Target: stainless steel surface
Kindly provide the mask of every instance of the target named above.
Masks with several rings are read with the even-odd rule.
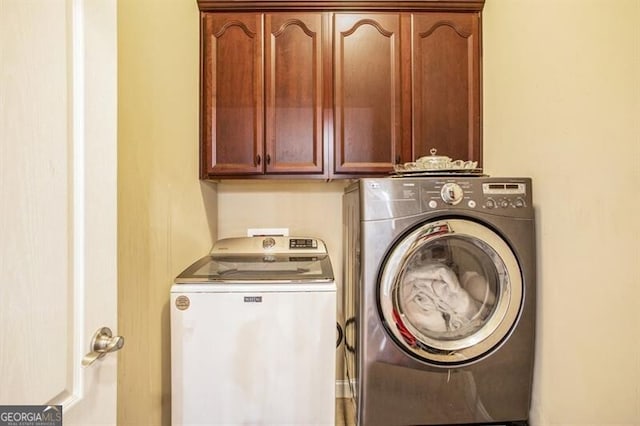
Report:
[[[429,172],[430,171],[455,171],[476,170],[477,165],[477,161],[463,160],[458,160],[452,161],[451,157],[436,155],[437,150],[433,148],[430,151],[431,156],[424,156],[419,158],[414,162],[409,162],[402,164],[394,164],[394,171],[400,175],[404,174],[408,172],[417,171]]]
[[[335,279],[326,246],[322,240],[306,237],[275,237],[247,237],[222,239],[216,242],[210,254],[196,261],[176,278],[176,284],[241,282],[330,282]]]
[[[274,239],[270,237],[262,240],[262,247],[266,249],[273,247],[276,244]]]
[[[461,187],[457,183],[451,182],[447,182],[442,186],[441,191],[441,197],[443,201],[447,204],[451,205],[455,205],[462,201],[464,194],[464,192]]]
[[[267,254],[275,253],[282,254],[327,254],[327,250],[326,246],[322,240],[316,238],[306,237],[280,236],[256,236],[252,237],[242,237],[219,239],[214,245],[210,254],[215,255],[233,253],[234,255]]]
[[[497,269],[501,277],[495,298],[497,303],[491,314],[481,326],[470,334],[457,337],[447,336],[438,337],[442,332],[431,336],[412,326],[410,321],[404,322],[413,336],[417,337],[426,346],[409,346],[397,326],[386,327],[395,337],[397,342],[420,359],[427,361],[433,361],[438,365],[461,364],[475,359],[495,349],[511,331],[511,327],[518,317],[522,299],[522,289],[521,272],[514,254],[501,237],[487,227],[467,220],[451,219],[433,222],[419,228],[407,236],[391,250],[382,272],[380,282],[380,301],[383,319],[389,324],[393,324],[393,313],[394,309],[402,315],[402,307],[398,307],[393,294],[397,280],[407,269],[406,260],[429,244],[449,238],[464,238],[479,246]],[[446,227],[446,231],[431,236],[426,234],[435,227],[440,228]]]
[[[344,306],[346,373],[354,391],[358,425],[399,425],[478,424],[527,420],[530,405],[535,323],[535,251],[534,218],[530,178],[442,177],[363,179],[346,189],[344,198],[345,244]],[[425,276],[435,271],[434,266],[452,274],[450,289],[461,299],[472,302],[452,307],[469,306],[459,323],[451,321],[456,315],[447,315],[422,305],[410,305],[415,287],[423,291]],[[426,295],[433,298],[436,280],[429,278]],[[470,278],[482,278],[480,288]]]
[[[88,366],[94,363],[98,359],[102,358],[109,353],[120,350],[124,345],[124,338],[121,336],[113,336],[111,329],[107,327],[102,327],[95,332],[90,344],[90,352],[83,357],[82,364],[84,366]]]

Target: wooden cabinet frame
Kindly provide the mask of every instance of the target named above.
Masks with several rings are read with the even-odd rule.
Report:
[[[344,1],[231,1],[197,0],[201,13],[201,161],[200,176],[203,180],[230,177],[298,177],[327,179],[385,175],[395,163],[403,163],[423,155],[431,147],[440,148],[439,154],[482,162],[481,25],[481,15],[485,0]],[[382,128],[389,133],[388,146],[374,145],[379,152],[346,140],[344,136],[343,107],[344,76],[340,68],[345,63],[340,46],[336,47],[337,32],[334,20],[342,14],[373,15],[367,23],[388,37],[393,58],[388,72],[391,93],[386,95],[392,106],[383,115],[389,117],[389,126]],[[215,140],[217,116],[212,101],[217,95],[214,76],[215,65],[212,50],[216,43],[203,35],[211,33],[212,15],[238,13],[246,19],[257,19],[254,31],[247,25],[246,37],[257,44],[252,60],[246,58],[242,66],[250,68],[254,78],[251,127],[243,128],[240,135],[242,140],[229,158],[236,156],[239,161],[220,162]],[[281,29],[296,26],[306,34],[306,42],[313,46],[313,55],[304,59],[313,62],[313,78],[305,79],[307,102],[312,91],[314,110],[303,115],[312,122],[313,147],[308,141],[303,153],[295,153],[296,146],[277,145],[276,134],[288,132],[276,127],[277,72],[272,68],[275,51],[274,25]],[[448,49],[454,49],[466,63],[450,65],[444,76],[416,75],[446,57]],[[431,86],[447,86],[456,98],[454,103],[448,101],[448,93],[433,91]],[[375,24],[375,17],[397,16],[397,24]],[[451,119],[467,120],[462,126],[450,127]],[[294,89],[285,87],[280,99]],[[363,159],[363,152],[371,152],[371,159]],[[453,70],[461,75],[446,76]],[[464,76],[459,70],[465,67],[467,72]],[[283,13],[291,15],[286,19],[281,19]],[[300,19],[291,18],[295,13]]]
[[[214,175],[246,175],[262,173],[262,148],[264,144],[264,99],[262,50],[263,40],[263,22],[260,14],[252,13],[228,13],[224,14],[201,14],[202,33],[201,48],[202,53],[201,76],[201,179]],[[238,65],[233,73],[217,62],[218,51],[226,49]],[[237,144],[237,150],[217,142],[219,138],[224,139],[232,136],[242,140],[243,144]],[[243,129],[243,135],[229,135],[227,129],[234,130],[239,127]],[[234,73],[244,73],[248,77],[242,80],[247,84],[240,84]],[[235,43],[232,48],[225,46],[229,38]],[[245,49],[234,49],[238,44],[242,44]],[[221,108],[218,102],[224,103]]]
[[[202,12],[255,10],[266,11],[308,11],[312,10],[321,11],[438,11],[474,12],[480,12],[484,5],[485,0],[440,0],[378,1],[369,1],[311,0],[295,1],[261,0],[197,0],[199,8]]]

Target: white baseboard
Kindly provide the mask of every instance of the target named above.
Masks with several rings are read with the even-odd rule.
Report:
[[[335,387],[336,398],[350,398],[351,396],[351,391],[349,386],[349,382],[346,380],[336,380]]]

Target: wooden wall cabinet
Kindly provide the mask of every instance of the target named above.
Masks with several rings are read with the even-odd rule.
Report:
[[[428,154],[431,148],[456,159],[469,159],[481,162],[481,36],[480,13],[485,0],[426,0],[397,3],[376,1],[308,1],[286,3],[281,1],[227,1],[197,0],[201,10],[201,73],[201,178],[285,176],[299,177],[344,178],[388,174],[394,166]]]
[[[264,131],[263,122],[264,99],[263,76],[264,68],[262,60],[263,52],[263,26],[261,14],[253,13],[223,13],[219,14],[203,14],[202,19],[202,70],[201,81],[202,89],[201,120],[203,124],[202,129],[201,177],[236,174],[256,174],[262,172],[262,162]]]
[[[334,142],[334,173],[339,174],[383,174],[389,172],[400,155],[402,138],[401,131],[401,68],[400,45],[400,13],[335,13],[333,31],[334,57]]]
[[[437,149],[438,153],[457,159],[481,161],[481,114],[480,23],[479,15],[474,13],[417,13],[412,15],[412,71],[413,89],[412,116],[413,126],[411,150],[414,158],[429,155],[431,147]]]
[[[265,174],[306,174],[323,173],[324,155],[323,135],[322,38],[323,16],[319,13],[296,14],[228,13],[204,13],[202,17],[202,124],[201,177],[260,175]]]

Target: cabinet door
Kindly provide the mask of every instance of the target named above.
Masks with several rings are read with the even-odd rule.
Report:
[[[203,51],[201,100],[202,104],[202,155],[201,174],[203,178],[219,175],[257,174],[263,171],[263,75],[262,55],[263,51],[263,27],[261,14],[249,13],[203,13],[202,18],[202,47]]]
[[[430,149],[435,148],[439,155],[445,155],[457,159],[481,161],[481,118],[480,101],[481,97],[480,60],[480,37],[479,22],[480,18],[478,13],[426,13],[413,15],[413,109],[413,158],[429,155]]]
[[[360,14],[338,13],[334,15],[334,66],[335,80],[334,103],[335,107],[334,124],[335,128],[334,169],[335,174],[377,174],[389,172],[400,155],[401,137],[400,112],[401,107],[400,40],[400,13],[380,13]]]
[[[266,32],[265,55],[266,115],[265,131],[266,135],[266,173],[323,173],[323,72],[323,13],[279,13],[267,14],[265,20]]]

